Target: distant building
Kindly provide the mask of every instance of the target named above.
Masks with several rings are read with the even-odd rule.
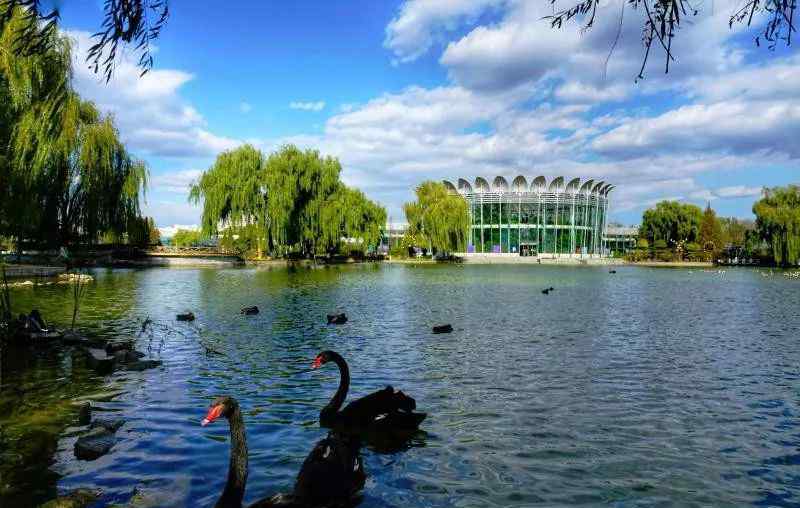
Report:
[[[611,255],[623,254],[628,252],[636,247],[638,239],[639,230],[638,226],[629,227],[619,226],[607,226],[604,236],[604,244]]]
[[[490,185],[486,179],[478,177],[471,183],[463,178],[459,178],[457,187],[447,180],[443,182],[451,192],[462,195],[469,205],[471,224],[468,240],[468,253],[485,253],[531,255],[549,255],[561,257],[598,257],[610,254],[605,232],[609,203],[609,194],[615,187],[603,181],[588,180],[582,183],[578,177],[565,182],[564,177],[557,177],[548,184],[544,176],[538,176],[529,184],[524,176],[516,176],[510,186],[504,177],[496,176]]]
[[[408,223],[402,222],[387,222],[383,231],[382,232],[382,237],[380,249],[386,252],[399,245],[408,228]]]

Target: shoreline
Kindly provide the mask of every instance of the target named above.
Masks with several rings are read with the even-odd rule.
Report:
[[[627,265],[660,268],[679,268],[683,267],[698,268],[713,268],[717,266],[712,262],[681,261],[673,262],[649,261],[643,261],[641,262],[629,262]]]

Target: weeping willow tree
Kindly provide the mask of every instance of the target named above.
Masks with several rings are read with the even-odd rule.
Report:
[[[408,233],[416,235],[420,235],[425,238],[432,248],[442,252],[463,252],[466,248],[467,236],[470,225],[468,207],[466,201],[458,195],[450,193],[444,184],[430,181],[425,181],[416,188],[417,201],[404,204],[405,215],[409,223]]]
[[[317,236],[319,245],[327,251],[332,252],[339,246],[343,239],[354,240],[363,245],[377,245],[381,239],[382,227],[386,222],[386,210],[368,199],[361,191],[340,185],[336,191],[326,199],[320,211],[320,217]]]
[[[19,249],[25,240],[49,246],[69,245],[77,242],[94,243],[102,233],[121,239],[131,221],[139,216],[139,198],[143,196],[147,178],[146,166],[127,152],[110,117],[103,117],[92,103],[82,100],[71,86],[71,49],[69,40],[51,31],[45,33],[50,39],[47,51],[22,56],[11,51],[19,34],[30,28],[31,19],[18,10],[4,26],[0,38],[0,114],[3,121],[0,132],[0,233],[15,237]]]
[[[761,237],[771,248],[775,263],[782,266],[797,266],[800,262],[800,186],[794,185],[765,189],[762,198],[753,205],[753,212],[756,216],[756,227]]]
[[[266,162],[266,174],[268,194],[269,233],[274,246],[280,249],[296,250],[305,255],[314,255],[321,232],[320,214],[323,206],[328,197],[335,193],[340,185],[341,165],[337,159],[330,157],[322,157],[317,150],[302,150],[292,145],[287,145],[270,155]]]
[[[246,241],[253,241],[259,258],[265,246],[275,255],[285,255],[294,252],[308,257],[334,250],[343,238],[357,238],[364,246],[377,243],[380,237],[380,229],[385,221],[385,210],[370,201],[361,193],[348,188],[340,181],[341,166],[337,158],[323,157],[316,150],[302,150],[292,145],[284,146],[267,157],[252,146],[246,145],[221,154],[212,165],[191,188],[189,198],[195,204],[203,203],[202,230],[205,236],[221,234],[226,244],[234,245],[233,236],[244,237]]]
[[[9,18],[0,31],[0,227],[4,234],[18,238],[23,229],[33,222],[31,215],[39,212],[29,203],[33,188],[41,174],[42,165],[38,164],[33,168],[28,168],[23,157],[14,151],[15,147],[23,146],[27,154],[36,149],[39,161],[57,137],[57,118],[69,89],[70,67],[70,48],[67,40],[48,33],[47,51],[35,52],[26,56],[18,55],[14,50],[20,34],[38,30],[32,20],[27,18],[19,7],[5,13]],[[20,124],[36,121],[37,131],[41,136],[43,143],[25,147],[19,135]],[[38,158],[28,156],[29,160]]]
[[[207,236],[217,235],[222,230],[231,230],[236,234],[252,229],[247,226],[256,225],[255,231],[261,232],[253,238],[260,258],[265,243],[268,224],[267,213],[266,171],[263,154],[251,145],[246,145],[221,153],[216,159],[214,163],[190,188],[189,200],[196,204],[203,203],[203,211],[201,221],[202,235]]]

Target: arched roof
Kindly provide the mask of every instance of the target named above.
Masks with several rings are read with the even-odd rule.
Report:
[[[442,182],[448,190],[449,192],[456,193],[458,192],[456,188],[451,182],[447,180],[443,180]]]
[[[548,192],[556,192],[563,187],[564,178],[562,176],[558,176],[560,177],[555,178],[550,184],[548,188]]]
[[[489,192],[490,188],[488,182],[482,177],[476,177],[474,185],[475,185],[475,192],[480,193],[485,192]]]
[[[616,187],[613,185],[608,185],[605,192],[605,195],[608,196],[608,194]]]
[[[580,182],[580,178],[573,178],[573,179],[569,181],[565,188],[566,192],[574,194],[577,193],[579,186]]]
[[[591,191],[594,181],[593,179],[589,179],[588,181],[584,182],[584,184],[580,187],[579,192],[579,193],[584,194],[589,194]]]
[[[458,178],[458,188],[461,193],[472,193],[473,191],[472,185],[466,180],[462,178]]]
[[[546,189],[546,180],[544,176],[538,176],[531,182],[531,190],[534,191],[540,192]]]
[[[520,175],[516,176],[512,183],[512,191],[519,193],[526,192],[528,189],[528,185],[526,180],[524,176]]]
[[[600,193],[601,195],[606,196],[613,186],[610,184],[606,184],[605,186],[601,188]]]
[[[599,181],[592,189],[592,193],[595,194],[599,194],[599,189],[606,183],[603,181]]]
[[[492,186],[492,190],[496,192],[508,192],[509,188],[508,182],[506,180],[503,176],[496,176],[493,181]]]

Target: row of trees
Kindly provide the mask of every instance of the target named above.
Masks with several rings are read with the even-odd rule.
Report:
[[[771,260],[777,265],[794,266],[800,263],[800,187],[792,186],[764,189],[762,198],[752,207],[757,220],[753,221],[730,218],[719,218],[709,205],[703,212],[698,206],[674,201],[662,201],[653,208],[645,211],[639,233],[638,250],[631,255],[635,258],[682,259],[705,260],[715,259],[725,251],[741,256]]]
[[[252,146],[246,145],[220,154],[214,163],[190,189],[190,201],[204,204],[201,222],[203,236],[221,235],[220,243],[242,252],[250,251],[260,258],[265,251],[275,255],[298,255],[306,257],[334,253],[344,247],[345,242],[355,243],[358,251],[380,243],[382,228],[386,220],[385,209],[367,198],[362,192],[345,186],[340,180],[341,166],[336,158],[322,156],[316,150],[302,150],[292,145],[285,146],[267,156]]]
[[[16,42],[21,33],[34,29],[31,18],[20,8],[16,8],[0,33],[0,236],[13,237],[19,249],[24,241],[47,247],[69,246],[79,243],[93,243],[106,233],[121,241],[128,230],[141,225],[139,202],[146,186],[147,172],[145,164],[128,153],[110,117],[102,115],[93,103],[81,99],[72,86],[72,56],[70,40],[54,31],[46,32],[46,51],[23,54],[14,51]]]

